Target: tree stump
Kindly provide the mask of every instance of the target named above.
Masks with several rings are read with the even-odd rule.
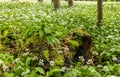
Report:
[[[86,65],[86,62],[90,59],[92,59],[92,47],[93,45],[92,40],[92,36],[91,36],[88,34],[84,32],[80,29],[76,29],[78,30],[75,30],[75,35],[80,36],[81,37],[80,42],[81,40],[81,45],[80,43],[79,48],[78,46],[75,50],[76,53],[73,58],[74,62],[78,62],[79,61],[79,57],[82,56],[83,56],[85,60],[84,62]]]

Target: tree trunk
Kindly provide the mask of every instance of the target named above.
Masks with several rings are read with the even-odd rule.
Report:
[[[51,0],[52,4],[54,1],[55,0]]]
[[[11,0],[13,2],[17,0]]]
[[[52,0],[53,4],[54,4],[54,8],[55,10],[59,10],[60,8],[60,0]]]
[[[97,18],[97,26],[101,26],[102,24],[103,13],[102,6],[102,0],[98,0],[97,3],[97,9],[98,13]]]
[[[43,0],[38,0],[38,2],[43,2]]]
[[[73,5],[73,0],[68,0],[68,7],[72,7]]]

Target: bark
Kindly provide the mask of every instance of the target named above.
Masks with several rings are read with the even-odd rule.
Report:
[[[97,18],[97,26],[101,26],[102,25],[103,15],[102,4],[102,0],[98,0],[97,3],[97,9],[98,13]]]

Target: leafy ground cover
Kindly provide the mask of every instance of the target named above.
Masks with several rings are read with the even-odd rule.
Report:
[[[3,77],[95,77],[119,77],[120,75],[120,64],[117,64],[117,60],[118,62],[120,58],[120,3],[105,3],[103,7],[104,9],[104,15],[103,26],[99,27],[96,26],[97,11],[96,6],[98,6],[94,3],[75,3],[73,7],[71,8],[67,8],[67,4],[66,3],[62,3],[62,9],[56,12],[54,11],[53,10],[52,4],[48,3],[19,3],[15,2],[17,3],[0,3],[0,11],[1,9],[0,16],[0,75]],[[79,57],[79,61],[75,63],[72,62],[71,58],[74,54],[72,50],[73,49],[77,46],[79,45],[79,38],[76,39],[76,40],[69,40],[70,34],[77,28],[81,28],[84,32],[88,33],[92,36],[93,40],[93,48],[92,52],[93,54],[94,60],[89,60],[87,64],[85,66],[83,62],[84,60],[85,59],[81,56]],[[66,55],[71,60],[70,65],[68,68],[65,64],[65,59]],[[65,42],[64,44],[64,39],[66,39],[70,41],[67,41],[67,45]]]

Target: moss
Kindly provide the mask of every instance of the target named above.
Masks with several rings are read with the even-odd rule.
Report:
[[[80,28],[77,28],[73,29],[73,34],[77,35],[78,36],[82,36],[89,35],[89,34],[85,32]]]
[[[54,59],[54,61],[56,65],[61,65],[59,66],[64,65],[64,56],[62,55],[58,55],[60,56],[56,56]]]
[[[68,40],[68,44],[73,46],[74,47],[78,47],[79,45],[80,44],[76,41],[74,40]]]

